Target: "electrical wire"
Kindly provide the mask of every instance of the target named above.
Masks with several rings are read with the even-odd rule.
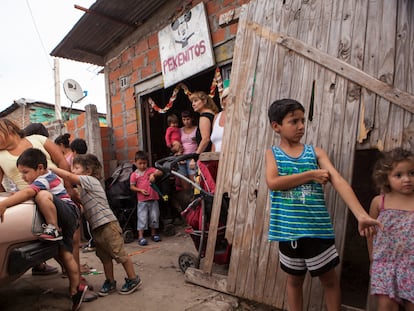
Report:
[[[51,60],[48,53],[47,52],[41,36],[35,20],[32,10],[29,3],[29,0],[26,0],[26,4],[28,8],[34,27],[39,39],[41,45],[43,50],[43,52],[46,58],[47,62],[52,70],[54,69],[53,64],[52,66]]]

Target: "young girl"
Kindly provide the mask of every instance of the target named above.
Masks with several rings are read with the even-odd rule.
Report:
[[[193,123],[193,117],[189,111],[182,111],[181,115],[183,126],[180,130],[181,130],[181,138],[183,149],[183,154],[188,154],[195,153],[198,146],[196,140],[196,133],[197,127]],[[182,175],[186,176],[193,181],[196,171],[189,167],[190,160],[187,160],[183,163],[179,163],[179,171]],[[181,187],[185,189],[190,189],[191,185],[186,182],[180,182]]]
[[[406,310],[414,310],[414,240],[413,236],[414,228],[414,154],[407,150],[397,148],[383,154],[374,167],[373,180],[382,193],[371,200],[370,215],[384,224],[384,231],[378,231],[376,237],[368,239],[368,247],[371,263],[371,294],[376,295],[378,300],[378,310],[398,310],[399,304],[404,305]]]
[[[58,168],[52,170],[62,178],[80,186],[80,197],[83,207],[85,217],[92,229],[92,233],[96,247],[96,254],[102,262],[106,279],[99,293],[99,296],[106,296],[116,290],[116,282],[114,278],[113,259],[122,264],[127,276],[126,281],[119,292],[121,294],[129,294],[135,291],[141,284],[140,277],[136,274],[131,260],[124,247],[124,242],[122,234],[122,230],[117,219],[110,208],[105,192],[102,185],[99,180],[100,174],[102,167],[98,159],[93,154],[86,154],[84,155],[77,155],[73,160],[73,164],[72,173]]]

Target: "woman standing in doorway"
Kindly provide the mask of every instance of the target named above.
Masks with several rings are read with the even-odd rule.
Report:
[[[210,152],[212,144],[210,138],[212,130],[212,126],[215,114],[218,112],[218,108],[212,98],[203,91],[196,91],[191,94],[190,98],[192,105],[194,111],[200,114],[199,123],[196,133],[197,148],[196,153],[200,154],[203,152]],[[196,161],[192,160],[191,167],[195,168],[195,162]]]

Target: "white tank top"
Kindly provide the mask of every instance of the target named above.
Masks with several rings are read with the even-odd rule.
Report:
[[[221,150],[222,140],[224,129],[224,127],[222,127],[219,125],[219,121],[221,117],[222,112],[220,112],[218,113],[213,125],[213,128],[210,139],[212,143],[215,147],[215,152],[220,152]]]

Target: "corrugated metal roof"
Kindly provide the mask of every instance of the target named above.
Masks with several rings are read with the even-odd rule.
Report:
[[[60,43],[55,47],[51,53],[52,56],[58,57],[104,66],[104,57],[125,38],[134,31],[141,25],[157,10],[168,0],[122,0],[118,1],[108,0],[98,0],[91,6]]]

